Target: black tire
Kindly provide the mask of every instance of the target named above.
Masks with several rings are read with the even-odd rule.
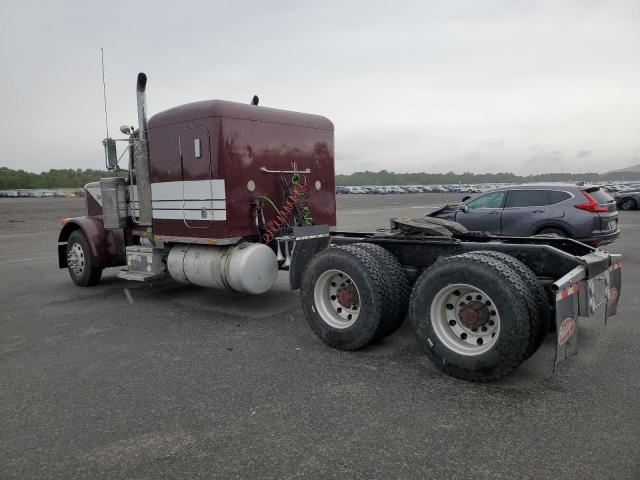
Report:
[[[527,358],[537,351],[544,340],[550,328],[550,317],[549,298],[545,290],[543,285],[533,271],[522,262],[514,257],[503,252],[491,251],[477,251],[472,253],[487,256],[498,259],[513,269],[516,273],[520,275],[533,298],[531,299],[533,303],[530,307],[531,329],[531,336],[527,354]]]
[[[328,248],[315,255],[305,270],[301,288],[301,299],[303,311],[311,328],[326,345],[343,350],[356,350],[362,348],[379,337],[382,326],[382,319],[385,312],[385,304],[389,303],[390,296],[387,283],[380,265],[367,251],[349,246]],[[329,275],[335,275],[331,272],[343,273],[357,289],[358,302],[354,321],[349,325],[337,327],[332,319],[341,317],[346,311],[331,310],[331,302],[337,300],[321,293],[316,300],[316,284],[319,291]]]
[[[338,247],[355,254],[361,252],[369,256],[377,265],[380,272],[380,277],[382,280],[385,288],[382,291],[383,300],[381,306],[381,310],[380,325],[371,341],[375,342],[383,338],[387,329],[387,325],[395,313],[395,305],[393,293],[393,285],[390,283],[385,270],[384,264],[376,255],[373,251],[363,248],[363,244],[351,244]]]
[[[627,211],[631,210],[635,210],[637,207],[635,200],[631,198],[623,198],[619,203],[619,209]]]
[[[390,297],[389,308],[382,320],[382,326],[375,340],[379,340],[388,336],[397,331],[404,322],[407,315],[409,298],[411,293],[411,288],[406,274],[397,258],[390,252],[379,245],[368,243],[358,243],[351,246],[357,247],[369,252],[380,265],[385,276],[385,280],[388,286]]]
[[[79,230],[75,230],[70,235],[67,242],[67,257],[68,269],[71,279],[76,285],[86,287],[95,285],[100,281],[102,270],[94,266],[89,245],[83,233]]]
[[[522,279],[514,270],[499,259],[473,253],[468,253],[441,260],[435,263],[420,276],[413,288],[409,310],[409,317],[413,325],[419,343],[433,363],[442,371],[457,378],[478,382],[487,382],[494,381],[507,375],[520,365],[526,358],[531,339],[530,294]],[[496,339],[489,349],[478,354],[460,354],[443,342],[434,328],[434,323],[439,321],[431,318],[432,304],[438,294],[455,284],[465,284],[485,292],[499,313],[499,331]]]
[[[537,235],[556,235],[565,238],[569,238],[569,235],[564,231],[560,229],[556,228],[548,227],[550,228],[544,228],[537,233]]]

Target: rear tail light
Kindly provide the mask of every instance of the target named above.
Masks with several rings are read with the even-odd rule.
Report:
[[[595,198],[585,191],[580,192],[583,194],[587,201],[587,203],[576,204],[575,207],[576,208],[591,212],[605,212],[609,211],[607,207],[600,207],[598,203]]]

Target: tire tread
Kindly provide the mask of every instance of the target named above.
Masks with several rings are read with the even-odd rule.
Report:
[[[516,271],[522,278],[531,293],[529,297],[531,324],[532,333],[528,351],[527,357],[531,356],[540,346],[544,340],[549,330],[550,324],[550,313],[548,296],[542,284],[538,278],[529,267],[519,260],[511,255],[501,252],[496,251],[482,250],[474,253],[491,257],[501,260]]]
[[[382,326],[376,339],[379,340],[392,334],[398,330],[404,322],[408,311],[408,303],[411,292],[411,288],[406,274],[397,258],[390,252],[381,246],[370,243],[359,243],[351,245],[357,247],[369,252],[380,264],[384,274],[390,293],[389,307],[385,315],[382,320]]]

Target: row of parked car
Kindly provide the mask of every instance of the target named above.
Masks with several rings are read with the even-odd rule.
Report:
[[[627,181],[623,182],[609,182],[602,184],[603,188],[612,193],[618,193],[635,192],[640,191],[640,182],[634,181]]]
[[[508,188],[517,186],[512,184],[483,184],[481,185],[424,185],[402,186],[340,186],[336,187],[336,194],[371,194],[375,195],[388,194],[431,193],[458,193],[471,194],[487,192],[499,188]],[[615,201],[618,209],[623,210],[635,210],[640,209],[640,182],[627,181],[625,182],[615,182],[598,185],[598,187],[609,194]],[[584,182],[575,182],[577,186]]]
[[[479,193],[485,191],[476,186],[446,185],[414,185],[412,186],[340,186],[336,187],[336,194],[372,194],[376,195],[387,194],[426,193],[445,193],[449,192],[458,193]]]
[[[602,185],[614,198],[620,210],[636,210],[640,208],[640,182],[634,181],[626,181],[624,182],[608,182]]]
[[[4,190],[0,192],[0,198],[34,198],[47,197],[51,198],[56,197],[64,197],[68,196],[65,192],[55,191],[44,191],[22,190]]]

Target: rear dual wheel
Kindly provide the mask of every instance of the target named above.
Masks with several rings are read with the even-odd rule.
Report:
[[[315,256],[306,269],[301,289],[302,305],[307,319],[314,332],[328,345],[343,350],[356,350],[392,334],[401,326],[407,313],[410,288],[405,274],[397,259],[389,252],[378,245],[361,243],[326,249]]]
[[[544,290],[533,272],[515,258],[499,253],[482,251],[459,255],[440,260],[424,271],[415,284],[409,302],[409,315],[419,342],[432,362],[447,374],[466,380],[485,382],[496,380],[511,372],[539,347],[547,328],[548,304]],[[403,321],[408,288],[404,274],[395,282],[389,272],[395,268],[402,270],[397,261],[389,252],[374,245],[355,244],[323,250],[313,258],[306,269],[301,289],[302,306],[311,329],[328,345],[343,350],[356,350],[395,331]]]
[[[382,331],[385,306],[390,297],[388,286],[384,280],[384,273],[377,261],[365,250],[351,246],[331,247],[315,255],[305,270],[301,290],[301,300],[305,316],[311,328],[322,341],[332,347],[343,350],[355,350],[363,347],[380,336]]]
[[[436,262],[419,277],[413,289],[409,309],[409,317],[415,330],[418,341],[429,358],[443,372],[461,379],[482,382],[494,381],[508,374],[516,368],[539,346],[540,322],[536,317],[534,295],[521,274],[504,260],[482,251],[447,258]]]
[[[549,297],[542,284],[533,271],[518,259],[505,253],[496,251],[478,251],[473,253],[486,256],[497,259],[505,264],[521,277],[527,292],[526,296],[531,323],[531,335],[527,352],[527,357],[531,356],[541,345],[549,331],[551,322],[549,304]]]

